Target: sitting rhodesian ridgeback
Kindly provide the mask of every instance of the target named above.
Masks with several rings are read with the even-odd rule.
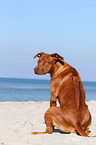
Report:
[[[90,137],[88,136],[89,132],[89,127],[91,124],[91,115],[85,102],[85,92],[79,75],[77,71],[72,67],[64,61],[63,62],[63,57],[56,53],[54,54],[46,54],[42,52],[40,53],[39,53],[33,58],[37,57],[39,58],[38,63],[38,65],[34,68],[35,74],[42,75],[48,73],[50,74],[51,78],[51,92],[50,107],[46,112],[44,116],[46,125],[46,131],[44,132],[34,132],[31,134],[53,133],[53,126],[57,127],[57,128],[63,132],[68,133],[78,133],[83,136]],[[59,104],[60,102],[60,107],[56,107],[56,98],[58,98]]]

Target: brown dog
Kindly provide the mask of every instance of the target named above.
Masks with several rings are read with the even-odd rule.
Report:
[[[77,71],[72,67],[64,61],[63,62],[63,57],[62,57],[56,53],[54,54],[46,54],[42,52],[40,53],[39,53],[33,58],[38,57],[39,57],[38,65],[34,68],[35,73],[40,75],[48,73],[51,75],[51,92],[50,107],[46,112],[44,117],[45,119],[46,127],[47,127],[45,132],[33,132],[33,134],[48,133],[53,133],[53,126],[55,126],[63,132],[70,133],[74,133],[78,132],[80,135],[88,137],[89,129],[90,124],[91,126],[91,115],[85,102],[85,92],[79,75]],[[56,98],[58,98],[59,104],[60,102],[60,107],[56,107]]]

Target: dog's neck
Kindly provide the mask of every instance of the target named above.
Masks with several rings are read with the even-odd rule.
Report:
[[[54,69],[51,71],[50,75],[51,79],[53,76],[56,76],[61,72],[65,70],[65,71],[71,66],[65,62],[64,61],[64,65],[63,65],[58,62],[54,65]]]
[[[58,62],[54,65],[54,69],[51,71],[50,75],[51,77],[55,75],[56,74],[57,74],[61,71],[62,71],[63,68],[64,70],[64,65],[63,65]]]

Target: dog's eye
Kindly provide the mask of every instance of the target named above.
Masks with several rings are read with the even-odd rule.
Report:
[[[43,64],[47,65],[50,63],[46,62]]]
[[[39,59],[38,61],[38,65],[40,63]]]

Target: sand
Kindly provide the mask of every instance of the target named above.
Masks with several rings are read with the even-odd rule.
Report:
[[[57,129],[53,134],[33,135],[32,136],[32,131],[45,131],[46,126],[44,122],[44,115],[45,111],[49,108],[49,102],[47,101],[45,102],[0,102],[0,145],[59,145],[63,144],[68,145],[82,145],[80,144],[87,145],[95,145],[96,143],[96,138],[91,138],[93,137],[88,138],[76,135],[77,134],[64,134],[60,133]],[[96,135],[96,101],[88,101],[87,103],[89,107],[89,109],[92,115],[92,124],[90,128],[90,135]]]

